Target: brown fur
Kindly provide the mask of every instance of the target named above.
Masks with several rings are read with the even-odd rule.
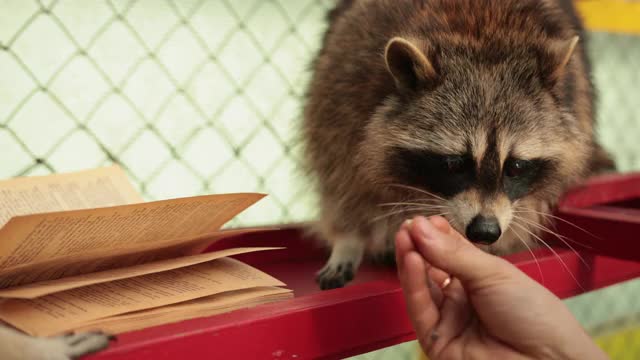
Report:
[[[494,214],[503,230],[501,238],[487,250],[503,254],[534,246],[537,241],[523,227],[537,235],[544,218],[529,211],[548,212],[563,191],[593,173],[614,168],[608,155],[596,142],[594,132],[593,88],[590,80],[584,35],[572,4],[567,0],[353,0],[340,2],[330,15],[322,49],[313,63],[313,76],[308,91],[302,130],[305,148],[305,162],[320,196],[319,232],[333,248],[332,257],[320,274],[323,289],[341,286],[353,276],[360,262],[358,243],[368,253],[377,254],[391,249],[393,234],[404,219],[417,213],[428,215],[446,209],[447,217],[462,234],[473,216],[485,213]],[[508,157],[549,159],[553,166],[544,174],[544,181],[533,186],[524,197],[510,201],[502,191],[482,190],[502,176],[478,177],[478,185],[443,200],[431,197],[426,202],[446,207],[416,212],[409,206],[399,206],[399,214],[372,221],[392,210],[379,204],[411,200],[425,203],[424,194],[390,184],[410,185],[398,173],[391,154],[399,148],[450,154],[471,153],[479,174],[500,174]],[[514,216],[526,217],[515,225]],[[337,254],[347,248],[351,255]],[[500,159],[491,166],[490,158]]]

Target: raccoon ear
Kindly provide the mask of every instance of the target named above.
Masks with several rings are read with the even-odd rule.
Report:
[[[439,75],[436,69],[435,52],[429,46],[427,55],[412,42],[406,39],[399,37],[393,37],[387,44],[385,51],[385,60],[387,69],[394,79],[397,87],[402,90],[415,90],[425,85],[432,84],[438,79]]]
[[[579,36],[575,36],[567,40],[557,40],[550,43],[547,47],[546,61],[543,61],[544,67],[543,71],[545,79],[546,79],[549,85],[554,85],[564,76],[567,65],[570,61],[579,40]]]

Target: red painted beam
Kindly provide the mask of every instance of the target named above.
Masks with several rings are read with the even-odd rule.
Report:
[[[295,251],[302,241],[296,231],[286,230],[272,233],[267,237],[279,239],[273,242],[256,236],[241,243],[277,245],[297,243],[289,255],[286,250],[274,254],[272,259],[254,256],[255,266],[283,279],[297,292],[295,299],[216,316],[151,328],[122,335],[118,343],[107,351],[96,355],[94,359],[138,359],[225,358],[248,359],[279,358],[288,359],[338,359],[374,350],[414,339],[414,334],[406,317],[403,297],[393,269],[383,269],[364,266],[354,283],[346,288],[323,292],[318,291],[313,281],[313,274],[322,264],[322,258],[302,259],[295,256]],[[523,271],[563,299],[640,276],[640,263],[580,253],[589,268],[579,259],[578,254],[558,247],[557,256],[547,249],[535,252],[540,268],[527,252],[508,258]],[[248,255],[241,260],[249,262]]]

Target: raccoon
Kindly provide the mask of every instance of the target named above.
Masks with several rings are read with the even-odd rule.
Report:
[[[416,215],[442,215],[461,233],[484,250],[499,256],[540,246],[540,231],[561,194],[594,173],[615,170],[614,162],[597,141],[594,126],[594,93],[586,51],[584,30],[571,0],[343,0],[328,14],[329,25],[318,54],[312,63],[312,76],[306,95],[301,131],[305,166],[318,194],[320,214],[315,229],[332,249],[327,263],[316,275],[322,289],[340,288],[352,279],[365,255],[375,260],[393,258],[393,236],[404,219]]]

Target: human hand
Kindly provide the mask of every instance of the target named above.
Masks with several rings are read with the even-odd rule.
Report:
[[[560,299],[505,260],[486,253],[476,247],[451,227],[443,217],[418,217],[411,221],[405,222],[396,235],[396,259],[398,266],[398,273],[407,304],[407,310],[421,346],[430,359],[547,359],[607,359],[606,355],[588,336]]]

